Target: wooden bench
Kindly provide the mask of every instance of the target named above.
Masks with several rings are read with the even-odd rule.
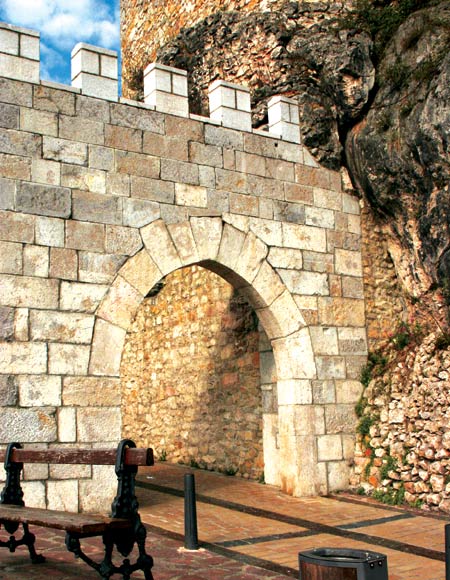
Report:
[[[35,546],[35,536],[29,530],[29,525],[58,529],[66,532],[66,548],[97,571],[103,579],[108,579],[114,574],[122,574],[123,579],[127,580],[134,571],[142,569],[146,580],[154,580],[151,571],[153,560],[145,551],[146,530],[140,519],[137,499],[135,495],[135,478],[139,465],[154,465],[152,449],[137,449],[133,441],[126,439],[121,441],[117,449],[55,449],[45,450],[23,449],[20,443],[10,443],[5,451],[0,451],[0,461],[4,460],[6,475],[6,482],[0,497],[0,524],[10,536],[8,540],[0,540],[0,547],[6,547],[13,553],[18,546],[26,545],[33,563],[45,562],[45,557],[36,553]],[[20,478],[24,463],[114,465],[118,481],[117,494],[112,504],[112,512],[110,516],[92,514],[76,513],[25,507],[23,499],[23,491],[20,484]],[[98,563],[84,553],[80,544],[81,539],[101,535],[104,545],[104,559]],[[135,563],[131,563],[128,557],[136,545],[139,550]],[[119,565],[112,562],[114,547],[122,557]],[[22,536],[19,540],[14,536],[22,525]]]

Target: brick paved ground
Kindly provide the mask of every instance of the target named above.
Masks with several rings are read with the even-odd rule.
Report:
[[[443,557],[445,520],[366,502],[355,503],[333,498],[293,498],[280,493],[276,488],[196,470],[197,502],[199,537],[204,549],[197,552],[187,552],[182,549],[184,509],[182,496],[183,476],[189,470],[176,466],[161,464],[140,472],[138,492],[142,518],[149,530],[147,548],[155,559],[154,580],[254,580],[261,578],[272,580],[285,580],[298,577],[298,552],[316,547],[346,547],[380,552],[388,556],[389,580],[443,580],[445,573]],[[45,564],[31,565],[22,547],[14,555],[0,549],[0,580],[43,580],[48,578],[93,580],[99,576],[65,550],[63,533],[37,528],[38,548],[48,557]],[[92,539],[86,541],[92,554],[101,554],[101,542]],[[132,578],[143,579],[143,574],[135,573]]]

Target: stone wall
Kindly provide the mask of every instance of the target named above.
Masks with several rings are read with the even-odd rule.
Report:
[[[267,399],[267,390],[261,391],[261,375],[259,371],[259,336],[257,316],[245,300],[238,296],[232,286],[215,274],[196,266],[175,271],[164,279],[164,288],[154,297],[147,298],[142,304],[128,333],[121,366],[123,434],[134,438],[138,444],[153,447],[157,458],[256,479],[263,476],[262,419],[263,394]]]
[[[199,117],[188,112],[184,72],[166,67],[153,67],[148,101],[142,104],[117,97],[113,53],[81,46],[77,88],[42,82],[28,82],[28,66],[39,73],[39,60],[17,53],[26,42],[9,43],[10,35],[38,40],[38,34],[1,24],[0,62],[6,75],[0,79],[0,211],[1,403],[0,444],[13,440],[35,445],[114,446],[122,435],[120,368],[125,338],[140,305],[156,283],[181,268],[198,265],[222,276],[251,304],[270,342],[276,367],[277,410],[270,406],[262,411],[265,480],[296,496],[323,493],[347,486],[354,445],[354,405],[360,394],[359,374],[367,355],[360,244],[359,201],[341,190],[340,174],[319,166],[300,142],[297,105],[287,99],[274,99],[271,110],[276,112],[272,132],[252,130],[249,92],[243,87],[218,82],[211,91],[214,118]],[[109,470],[97,467],[91,470],[65,469],[27,472],[26,499],[31,505],[58,506],[69,509],[108,509],[115,481]]]
[[[450,356],[449,337],[436,332],[428,333],[417,327],[403,328],[403,335],[394,332],[392,339],[397,346],[391,355],[383,357],[380,353],[371,371],[372,379],[365,393],[360,424],[365,423],[357,447],[353,484],[383,500],[393,503],[407,502],[417,507],[428,509],[440,509],[450,513],[450,485],[448,479],[450,464],[450,439],[448,431],[450,395]]]

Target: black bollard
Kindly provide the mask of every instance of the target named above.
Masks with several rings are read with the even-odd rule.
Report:
[[[445,525],[445,580],[450,580],[450,524],[446,524],[448,525]]]
[[[196,507],[195,486],[194,474],[185,474],[184,479],[184,496],[185,518],[185,542],[184,547],[189,550],[198,550],[199,548],[198,540]]]

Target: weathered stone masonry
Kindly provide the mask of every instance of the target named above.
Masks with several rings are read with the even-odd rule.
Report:
[[[278,412],[263,414],[265,479],[296,495],[323,493],[347,486],[354,445],[354,404],[360,394],[359,372],[366,359],[366,339],[361,274],[359,207],[357,200],[341,191],[339,175],[319,167],[294,135],[290,101],[274,101],[273,134],[254,131],[247,125],[249,97],[243,87],[218,83],[212,93],[212,119],[190,116],[183,100],[186,95],[182,71],[160,67],[150,79],[147,103],[118,101],[111,89],[114,79],[113,54],[84,45],[74,67],[78,87],[65,87],[37,81],[36,33],[3,25],[0,29],[0,122],[0,271],[0,394],[2,406],[0,443],[15,440],[42,445],[110,445],[122,436],[120,368],[124,339],[139,306],[151,288],[166,275],[196,263],[221,275],[252,304],[272,346],[276,364]],[[111,501],[102,470],[71,469],[27,471],[26,500],[35,505],[89,509]]]

